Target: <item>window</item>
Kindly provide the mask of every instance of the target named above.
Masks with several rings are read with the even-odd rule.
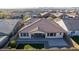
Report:
[[[26,33],[26,36],[29,36],[29,33]]]
[[[45,38],[45,34],[41,33],[34,33],[34,35],[33,33],[31,37],[34,38]]]
[[[50,36],[50,33],[47,33],[47,36]]]
[[[56,36],[56,33],[47,33],[47,36]]]
[[[54,33],[50,33],[50,36],[54,36]]]
[[[29,36],[29,33],[21,33],[21,36],[26,37],[24,36]]]
[[[60,35],[62,34],[61,32]]]
[[[73,31],[72,30],[71,35],[75,34],[75,31]]]

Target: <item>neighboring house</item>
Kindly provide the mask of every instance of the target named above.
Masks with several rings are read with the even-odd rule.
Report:
[[[43,18],[48,18],[50,16],[50,12],[42,12],[44,13],[40,13],[42,19]]]
[[[57,12],[55,13],[51,13],[51,15],[53,15],[57,17],[61,17],[59,16],[63,15],[63,13]]]
[[[53,20],[58,24],[66,31],[69,36],[79,35],[79,29],[78,25],[79,23],[79,19],[75,18],[77,19],[73,18],[75,19],[69,19],[65,20],[63,19],[57,18]]]
[[[60,17],[62,20],[59,19],[60,21],[55,22],[60,25],[64,30],[66,30],[69,36],[79,35],[79,26],[78,28],[79,20],[79,16],[75,13],[69,13],[71,14],[67,13],[69,14],[66,13],[61,16]]]
[[[22,14],[25,16],[31,17],[30,16],[32,15],[32,11],[29,11]]]
[[[30,16],[33,18],[41,18],[40,11],[33,10]]]
[[[60,16],[61,19],[66,20],[78,19],[79,19],[79,18],[78,14],[74,13],[62,13],[64,14]]]
[[[65,25],[66,25],[66,26],[68,30],[68,35],[72,36],[77,35],[79,36],[79,19],[77,20],[74,19],[70,20],[63,20]]]
[[[23,19],[23,13],[21,12],[13,11],[15,12],[11,12],[10,17],[10,19]]]
[[[68,14],[63,14],[63,15],[59,17],[64,20],[69,20],[73,19],[73,17],[66,15]]]
[[[74,18],[74,20],[79,20],[79,15],[76,15]]]
[[[20,25],[20,23],[21,19],[17,20],[18,19],[0,19],[0,35],[8,35],[16,33],[19,29]]]
[[[51,23],[49,20],[45,19],[37,19],[37,20],[29,24],[24,26],[24,27],[20,29],[18,33],[19,33],[19,38],[17,40],[17,46],[20,44],[44,44],[45,49],[46,48],[55,47],[69,47],[68,43],[65,41],[64,37],[63,37],[66,32],[65,30],[56,23],[54,22]]]
[[[11,37],[14,36],[21,27],[22,26],[20,22],[22,20],[12,19],[0,19],[0,36],[2,37],[3,36],[7,36],[8,38],[9,39],[4,39],[6,38],[2,39],[1,41],[1,39],[0,38],[1,42],[0,43],[4,43],[3,44],[6,42],[2,41],[2,40],[7,40],[6,41],[10,40]]]

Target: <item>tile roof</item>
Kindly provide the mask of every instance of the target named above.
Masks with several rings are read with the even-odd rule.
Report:
[[[20,29],[20,31],[25,32],[29,32],[33,29],[37,27],[43,32],[65,32],[65,30],[56,23],[53,21],[52,22],[46,19],[39,19],[29,24],[24,26],[24,27]]]

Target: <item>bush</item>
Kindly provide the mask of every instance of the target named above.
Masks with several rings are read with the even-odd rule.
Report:
[[[15,48],[16,46],[16,40],[11,40],[9,46],[10,44],[11,48]]]
[[[32,49],[34,48],[30,45],[26,45],[25,44],[24,49]]]

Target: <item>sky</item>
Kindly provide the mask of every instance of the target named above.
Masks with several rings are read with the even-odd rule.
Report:
[[[34,8],[43,7],[78,7],[79,5],[79,4],[78,0],[1,0],[0,3],[0,8],[33,8],[36,7]]]

